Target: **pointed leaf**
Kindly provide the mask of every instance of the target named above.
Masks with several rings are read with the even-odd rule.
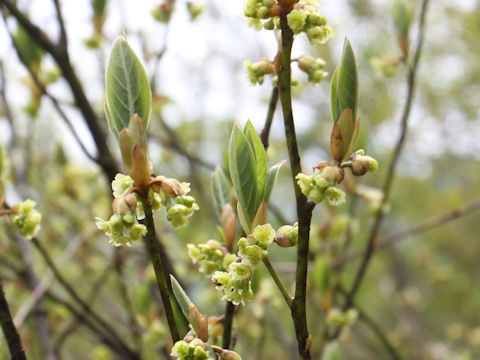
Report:
[[[337,115],[340,115],[344,110],[348,108],[352,110],[352,118],[353,120],[357,118],[358,95],[358,82],[357,65],[352,46],[348,38],[346,38],[345,41],[341,63],[338,74],[338,81],[336,91],[336,95],[338,102]]]
[[[280,169],[283,165],[285,162],[285,160],[283,160],[269,168],[268,172],[267,173],[267,178],[263,200],[264,200],[267,204],[269,200]]]
[[[257,207],[263,199],[263,193],[264,193],[267,176],[266,156],[264,147],[260,139],[251,122],[248,121],[244,129],[244,133],[248,141],[254,152],[256,163],[256,176],[258,189],[258,193],[259,197],[257,200]]]
[[[241,207],[240,202],[237,202],[237,213],[239,220],[240,223],[246,235],[248,235],[252,233],[251,222],[249,222],[244,214],[243,210]]]
[[[217,165],[216,169],[212,174],[211,182],[211,186],[214,203],[217,214],[220,217],[225,206],[228,203],[232,204],[231,189],[229,182],[226,176],[221,167]]]
[[[117,137],[120,130],[128,126],[130,119],[134,114],[138,114],[145,122],[145,127],[147,127],[150,115],[151,107],[151,92],[147,75],[139,59],[129,45],[125,38],[119,36],[114,43],[109,58],[106,73],[106,101],[109,112],[110,122],[115,125],[110,127]]]
[[[147,157],[148,158],[147,134],[147,133],[144,121],[137,115],[139,114],[134,114],[131,118],[129,122],[128,128],[134,133],[140,146]]]
[[[337,66],[331,80],[331,108],[332,120],[335,122],[338,118],[338,106],[337,91],[338,79],[339,67]]]
[[[173,292],[174,295],[184,315],[187,319],[189,319],[190,313],[190,307],[191,301],[181,286],[178,282],[173,275],[170,275],[170,279]]]
[[[247,139],[238,124],[234,124],[229,149],[229,164],[231,177],[236,195],[244,218],[245,224],[249,229],[256,213],[258,205],[257,202],[258,197],[257,174],[254,152]]]

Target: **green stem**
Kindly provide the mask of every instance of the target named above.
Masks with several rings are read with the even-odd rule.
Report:
[[[286,137],[295,192],[299,234],[297,253],[296,281],[295,294],[291,310],[295,328],[299,352],[303,359],[311,359],[310,351],[307,344],[308,333],[306,311],[306,292],[308,265],[309,241],[309,237],[311,218],[314,205],[308,202],[298,186],[295,178],[297,174],[301,172],[301,166],[297,143],[292,109],[291,86],[291,53],[293,42],[293,33],[288,26],[286,18],[280,18],[282,47],[281,50],[281,66],[278,76],[278,84],[280,99],[282,106]]]
[[[21,343],[20,337],[14,324],[11,315],[8,304],[6,300],[1,279],[0,280],[0,321],[3,332],[8,345],[12,360],[26,360],[26,356]]]
[[[145,214],[144,224],[147,226],[147,233],[144,238],[154,269],[157,281],[157,285],[160,293],[167,319],[172,339],[174,343],[180,340],[179,332],[175,321],[174,314],[170,298],[167,282],[158,244],[156,239],[156,235],[151,205],[149,201],[148,197],[142,197],[142,201]]]
[[[289,308],[292,308],[293,300],[291,296],[289,294],[286,288],[273,267],[268,257],[266,257],[263,261],[266,267],[284,298]]]

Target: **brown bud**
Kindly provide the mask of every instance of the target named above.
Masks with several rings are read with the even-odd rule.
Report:
[[[140,189],[146,189],[148,185],[150,178],[151,171],[150,166],[147,155],[144,152],[140,146],[139,143],[135,143],[133,150],[133,162],[131,170],[129,174],[134,181],[134,185]]]
[[[228,249],[232,249],[233,243],[235,239],[236,233],[236,218],[232,207],[228,202],[224,207],[222,211],[221,218],[221,222],[225,238],[226,245]]]
[[[356,176],[361,176],[367,173],[370,166],[370,161],[369,157],[360,155],[353,153],[350,158],[350,159],[352,163],[351,169],[352,167],[352,173]]]
[[[174,197],[179,196],[184,194],[184,191],[179,181],[173,178],[165,178],[162,182],[162,189],[165,193],[166,195],[170,197]]]
[[[281,247],[291,247],[297,245],[290,241],[287,235],[293,228],[293,226],[288,225],[284,225],[277,230],[277,233],[274,239],[274,242]]]
[[[267,217],[267,209],[265,201],[262,201],[262,202],[258,208],[254,219],[252,225],[252,231],[259,225],[263,225],[266,223]]]
[[[126,203],[132,212],[135,212],[137,207],[137,199],[135,195],[133,194],[129,194],[124,197],[125,204]]]
[[[130,212],[130,208],[128,204],[125,202],[125,198],[124,197],[120,197],[113,200],[112,205],[112,210],[114,214],[124,215]]]
[[[322,176],[328,181],[333,181],[340,184],[344,177],[344,171],[341,167],[332,165],[324,168],[322,172]]]
[[[208,341],[208,317],[200,312],[196,306],[192,302],[189,305],[190,314],[189,315],[189,321],[193,328],[197,336],[204,342]]]
[[[330,163],[326,161],[322,161],[320,162],[312,168],[315,169],[317,169],[321,171],[326,167],[330,165]]]

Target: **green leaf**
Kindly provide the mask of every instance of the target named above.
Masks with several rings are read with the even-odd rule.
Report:
[[[352,118],[352,113],[351,109],[347,108],[348,109],[343,110],[337,122],[338,126],[339,125],[343,146],[341,158],[335,159],[340,161],[348,155],[353,147],[352,143],[354,138],[355,127],[355,123]]]
[[[264,196],[265,186],[267,178],[267,173],[266,156],[264,147],[260,139],[251,122],[248,121],[244,129],[244,133],[248,141],[254,152],[255,159],[256,165],[256,177],[258,190],[257,207],[262,201]]]
[[[99,16],[103,15],[105,13],[106,3],[107,5],[107,0],[91,0],[91,3],[94,13]]]
[[[232,131],[229,148],[229,165],[232,182],[244,219],[244,223],[249,227],[253,221],[258,205],[257,201],[258,197],[257,172],[254,151],[250,145],[246,137],[236,122]]]
[[[21,25],[17,25],[17,32],[14,37],[14,40],[23,59],[30,68],[35,74],[38,74],[40,63],[44,55],[44,51],[30,35]]]
[[[336,90],[337,105],[336,106],[336,115],[338,116],[346,109],[352,109],[352,119],[354,122],[357,117],[358,99],[358,80],[357,65],[352,46],[348,38],[346,38],[345,40],[341,64],[338,73],[338,80]]]
[[[338,118],[339,114],[338,113],[338,106],[337,91],[338,77],[339,67],[337,66],[335,71],[332,77],[331,84],[331,108],[332,120],[335,122]]]
[[[221,167],[217,165],[216,169],[212,174],[211,182],[211,186],[212,192],[215,208],[219,217],[221,216],[224,206],[228,203],[232,204],[231,191],[230,185],[228,180],[226,176]]]
[[[127,127],[132,116],[136,114],[143,119],[146,129],[149,120],[151,108],[151,92],[147,75],[144,68],[136,55],[129,45],[125,38],[119,36],[112,47],[109,58],[106,73],[106,115],[112,130],[116,137],[123,128]]]
[[[191,301],[190,300],[183,289],[173,275],[170,275],[170,277],[173,293],[185,317],[188,319],[190,315],[190,305]]]
[[[285,160],[283,160],[269,168],[268,172],[267,173],[267,178],[263,200],[268,204],[270,197],[280,169],[283,165],[285,162]]]
[[[408,38],[408,34],[411,23],[412,17],[412,12],[411,10],[404,0],[396,0],[393,5],[393,10],[392,8],[394,24],[397,32],[401,37],[404,41]]]

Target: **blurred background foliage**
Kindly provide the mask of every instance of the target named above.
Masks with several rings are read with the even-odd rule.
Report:
[[[208,315],[222,316],[225,306],[210,280],[199,273],[188,257],[185,245],[203,243],[215,237],[218,221],[211,198],[210,177],[216,163],[227,168],[225,153],[233,121],[243,124],[250,118],[258,132],[262,130],[272,86],[269,77],[262,86],[250,87],[242,61],[274,57],[277,42],[271,32],[255,32],[242,18],[242,1],[211,1],[193,22],[185,2],[61,1],[65,21],[70,59],[99,118],[100,126],[108,133],[102,113],[105,58],[115,37],[124,31],[152,77],[154,108],[149,129],[151,158],[156,173],[189,182],[201,209],[186,228],[176,230],[160,216],[156,227],[177,276],[199,308]],[[96,148],[65,82],[55,64],[5,11],[1,29],[2,99],[0,109],[0,139],[4,155],[5,197],[10,205],[28,196],[37,202],[44,218],[38,239],[54,260],[62,261],[59,270],[79,294],[121,334],[124,339],[146,359],[162,358],[169,340],[152,271],[141,243],[129,248],[112,248],[103,234],[95,230],[94,217],[110,215],[109,181],[99,167],[87,158],[72,134],[72,129],[92,155]],[[356,301],[361,318],[341,334],[340,349],[343,359],[389,359],[384,345],[361,314],[366,314],[403,359],[480,359],[480,300],[479,281],[480,231],[479,212],[472,212],[453,222],[405,238],[377,251]],[[480,1],[458,1],[432,0],[427,18],[425,48],[422,56],[406,146],[396,175],[387,218],[380,232],[380,239],[428,219],[453,210],[479,197],[480,157]],[[321,1],[320,6],[336,33],[336,38],[322,46],[310,47],[305,37],[297,36],[292,56],[306,54],[326,59],[326,70],[332,75],[346,34],[351,39],[359,63],[361,135],[358,146],[379,160],[380,171],[357,180],[348,176],[345,184],[381,187],[399,131],[399,119],[406,93],[406,68],[393,60],[400,57],[392,17],[391,0]],[[311,240],[311,269],[309,287],[309,328],[313,338],[312,358],[320,358],[317,347],[324,335],[325,311],[343,302],[335,286],[349,286],[358,266],[359,256],[327,271],[331,279],[325,287],[325,268],[342,260],[346,254],[364,247],[372,217],[372,204],[353,194],[345,206],[335,211],[319,206],[314,211]],[[296,359],[296,344],[289,312],[264,268],[254,278],[255,300],[239,307],[234,328],[237,352],[245,359]],[[328,80],[314,87],[294,65],[293,77],[300,82],[294,89],[294,112],[304,171],[328,158],[331,127]],[[41,303],[46,311],[55,356],[62,359],[115,359],[115,355],[62,304],[70,298],[58,281],[51,281]],[[32,294],[31,270],[40,281],[48,275],[44,257],[21,239],[6,217],[0,223],[0,272],[13,315],[19,312]],[[269,218],[275,228],[295,220],[293,189],[287,165],[283,167],[272,196]],[[17,1],[19,7],[54,40],[59,36],[53,1]],[[29,359],[46,359],[39,338],[37,308],[32,308],[19,328]],[[269,258],[289,287],[294,283],[295,249],[272,248]],[[270,165],[288,157],[279,110],[273,120],[268,156]],[[166,22],[155,21],[149,10],[168,4],[175,9]],[[419,2],[412,0],[413,20],[410,38],[416,37]],[[12,43],[12,36],[30,67],[30,74],[19,60]],[[116,141],[109,134],[106,140],[118,160]],[[43,93],[30,75],[35,74],[50,95]],[[73,126],[68,128],[55,106],[61,108]],[[0,343],[2,357],[8,357],[4,339]]]

